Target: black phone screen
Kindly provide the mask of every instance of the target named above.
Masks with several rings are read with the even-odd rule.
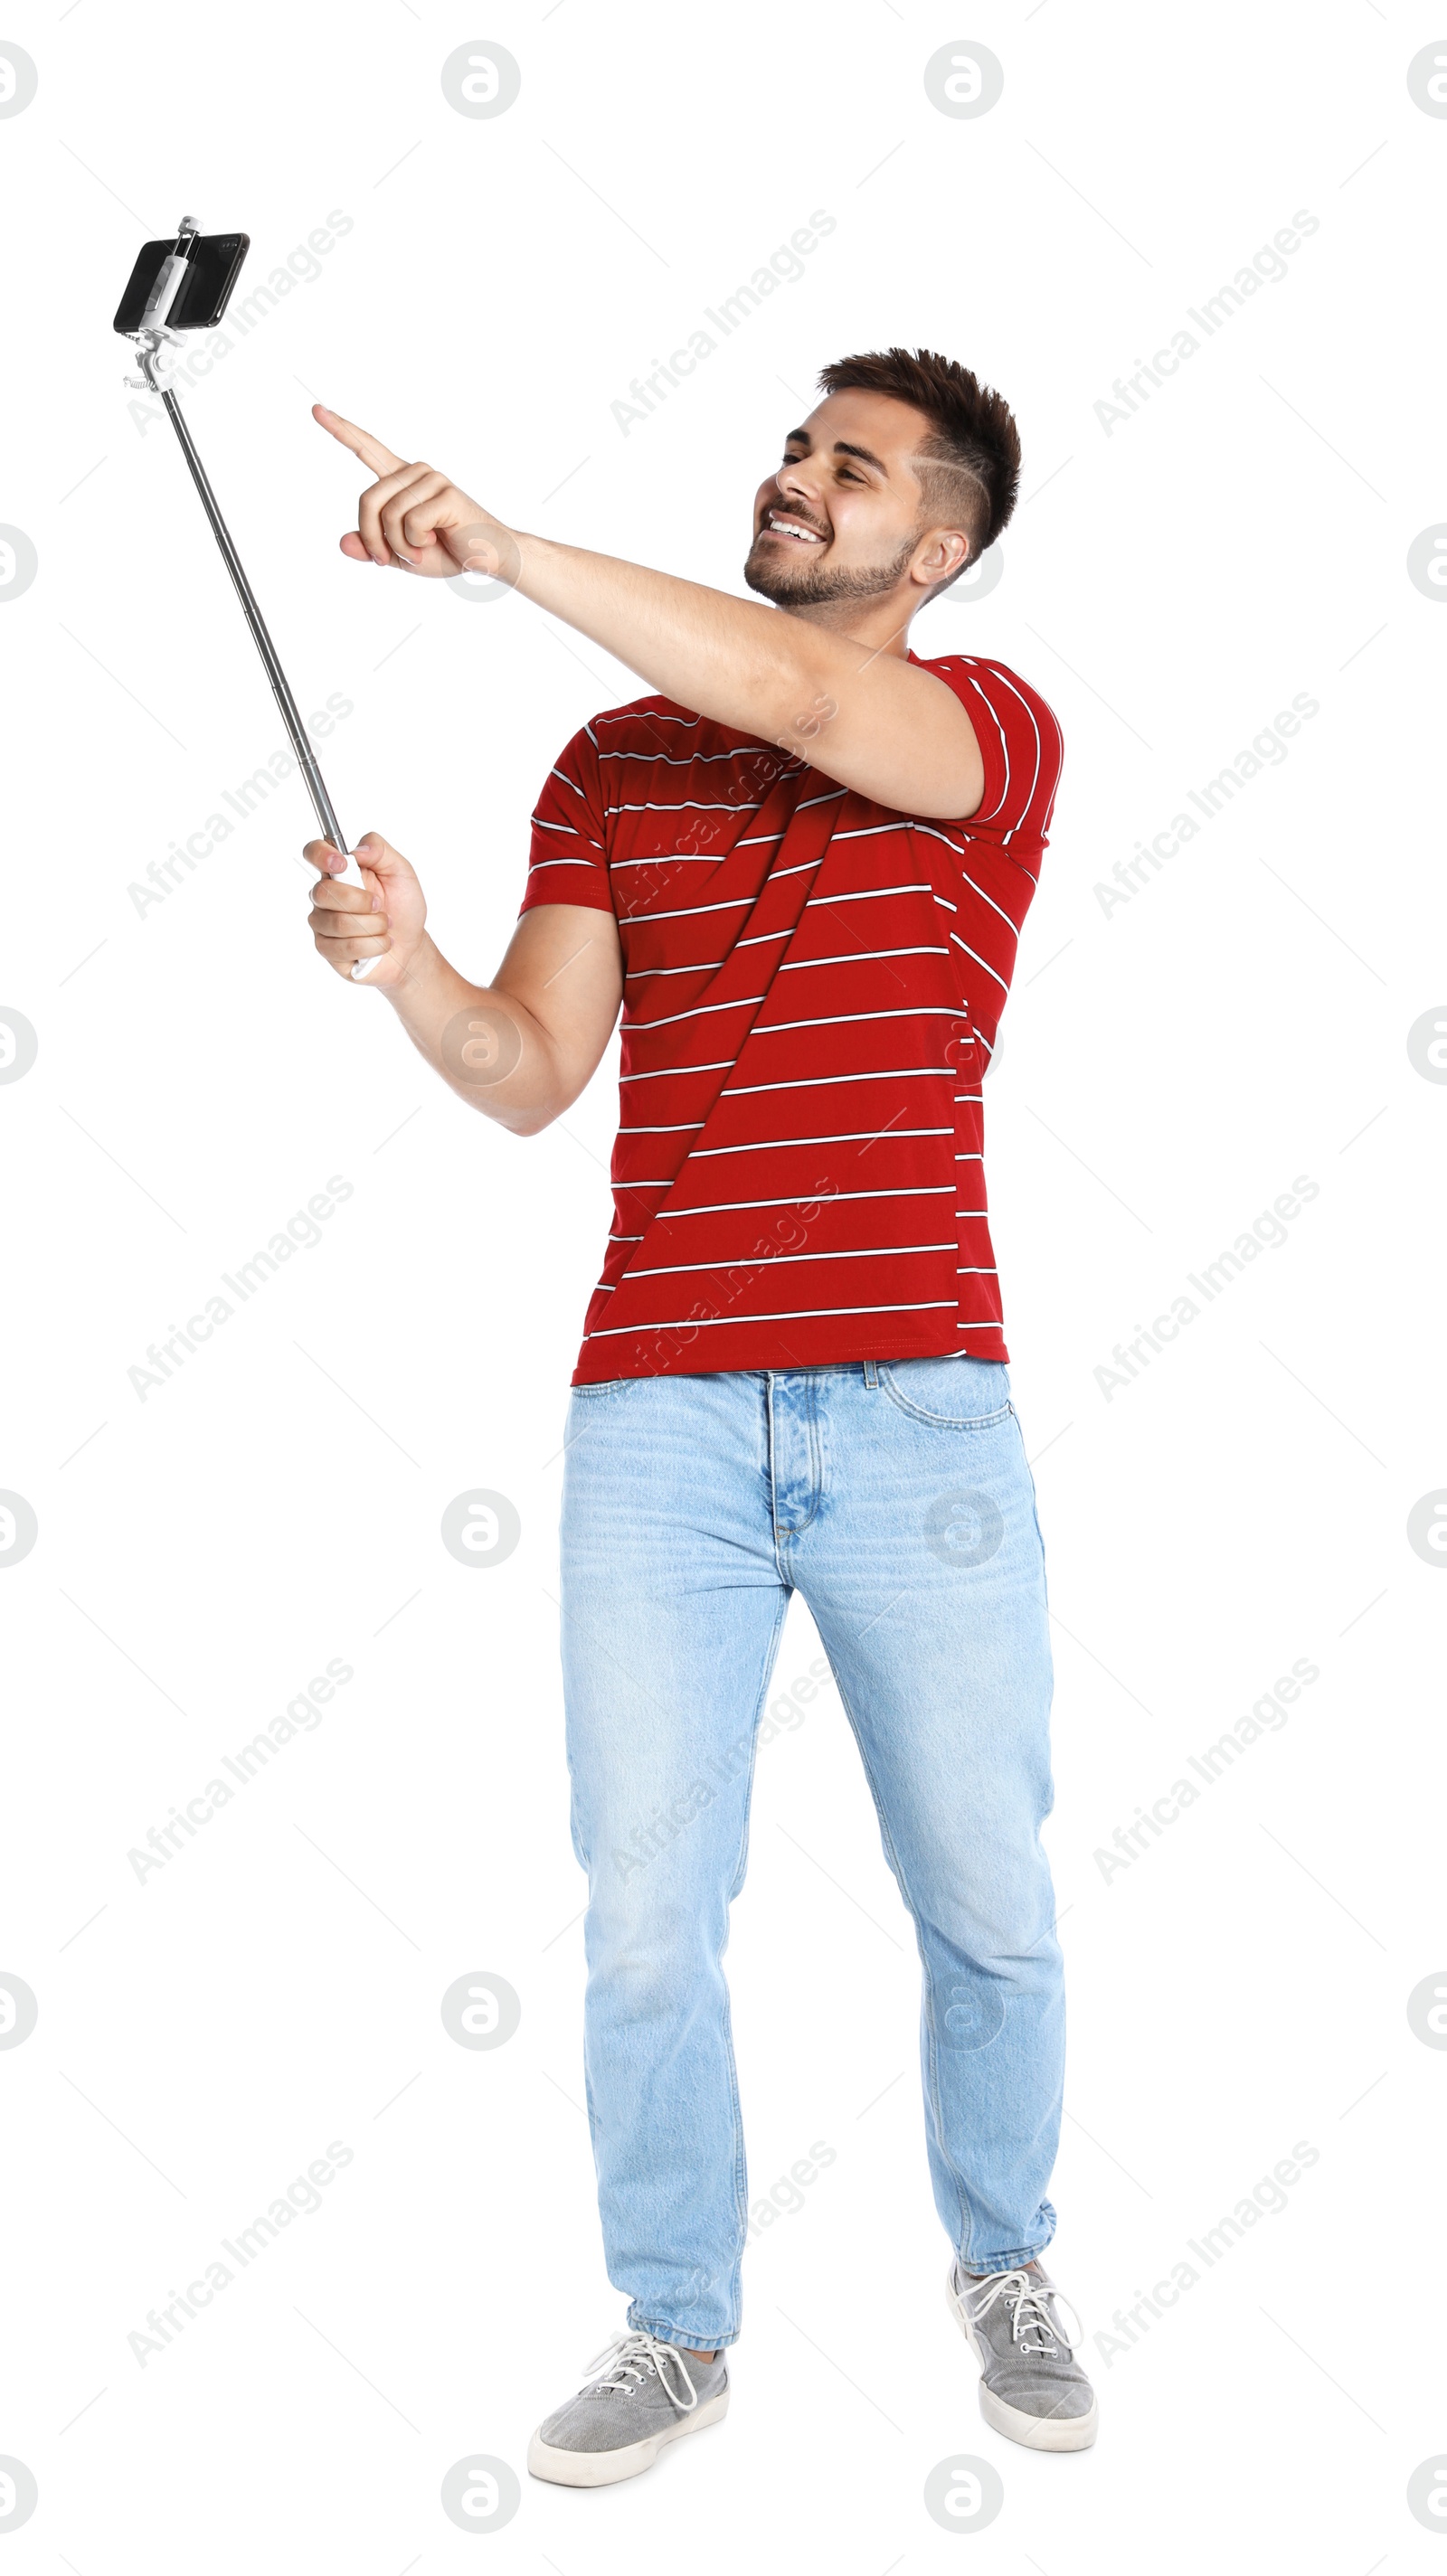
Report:
[[[194,237],[186,274],[168,317],[168,327],[176,331],[211,328],[221,320],[249,245],[249,235],[233,234]],[[177,247],[175,235],[147,243],[139,254],[114,319],[114,329],[121,334],[139,330],[146,302],[163,262]]]

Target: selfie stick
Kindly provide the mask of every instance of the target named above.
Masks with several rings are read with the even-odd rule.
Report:
[[[178,333],[167,328],[167,317],[187,273],[190,245],[199,233],[194,218],[182,216],[175,250],[166,258],[149,293],[138,330],[130,334],[138,348],[142,377],[125,379],[158,395],[170,420],[255,641],[302,772],[322,836],[348,859],[339,881],[356,885],[364,881],[355,855],[349,851],[283,669],[176,396],[161,374],[162,350],[179,347]],[[352,980],[364,980],[379,959],[357,960],[350,969]]]

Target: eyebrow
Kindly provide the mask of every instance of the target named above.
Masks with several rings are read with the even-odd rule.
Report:
[[[888,467],[874,453],[854,443],[840,440],[834,443],[833,452],[837,455],[847,455],[861,460],[888,479]],[[787,434],[784,444],[788,446],[796,441],[802,442],[806,449],[812,445],[806,428],[796,428]]]

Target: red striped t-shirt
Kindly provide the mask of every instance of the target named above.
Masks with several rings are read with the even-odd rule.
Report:
[[[1008,1357],[984,1185],[981,1086],[1044,848],[1061,764],[1061,728],[1043,698],[1000,662],[953,654],[922,664],[955,691],[970,716],[984,761],[984,796],[967,822],[912,818],[843,787],[806,762],[655,695],[597,716],[564,749],[533,814],[532,860],[523,909],[562,902],[615,913],[624,963],[619,1130],[612,1165],[615,1216],[573,1383],[652,1374],[793,1367],[960,1352],[995,1361]]]

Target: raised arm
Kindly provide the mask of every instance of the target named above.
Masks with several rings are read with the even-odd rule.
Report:
[[[804,754],[832,779],[898,811],[955,819],[973,813],[983,793],[984,767],[970,719],[951,689],[903,656],[902,636],[869,646],[807,619],[640,566],[509,528],[433,467],[400,459],[379,440],[320,405],[314,416],[379,477],[358,502],[358,527],[342,538],[342,550],[357,561],[436,578],[474,569],[505,579],[523,596],[588,636],[655,688],[701,715]]]
[[[364,989],[384,992],[419,1052],[462,1099],[517,1135],[537,1134],[573,1104],[596,1068],[620,1010],[623,962],[613,914],[579,906],[541,904],[522,917],[491,985],[474,985],[444,958],[427,932],[423,889],[409,863],[374,831],[356,846],[365,881],[359,888],[336,880],[343,858],[320,840],[306,844],[305,856],[318,871],[310,923],[319,953],[345,978],[358,957],[378,960]]]

